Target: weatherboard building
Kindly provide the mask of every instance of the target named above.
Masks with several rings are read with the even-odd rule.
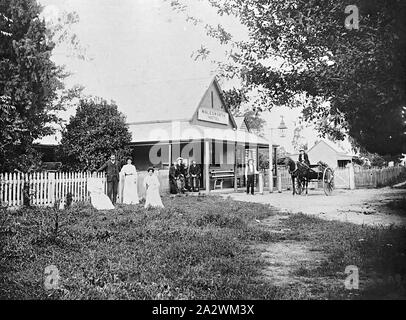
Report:
[[[202,79],[166,81],[146,84],[139,87],[134,102],[134,110],[131,114],[131,118],[136,120],[129,122],[129,129],[132,134],[131,146],[135,165],[139,171],[145,171],[150,165],[158,169],[161,182],[166,180],[164,188],[169,188],[168,176],[169,166],[179,157],[190,160],[194,160],[200,165],[202,174],[201,188],[207,192],[214,190],[243,187],[245,183],[244,178],[244,171],[248,158],[253,158],[258,169],[258,161],[259,153],[270,153],[269,142],[264,138],[252,133],[245,120],[240,117],[235,118],[230,112],[221,94],[221,89],[216,78],[210,79]],[[268,178],[264,185],[276,184]],[[274,159],[276,146],[272,146],[272,153]]]

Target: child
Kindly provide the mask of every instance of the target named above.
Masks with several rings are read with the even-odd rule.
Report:
[[[146,197],[145,208],[148,208],[149,206],[156,207],[164,208],[159,192],[160,183],[159,182],[158,178],[154,173],[154,168],[150,167],[148,170],[148,175],[145,177],[144,182],[144,186],[146,190]]]

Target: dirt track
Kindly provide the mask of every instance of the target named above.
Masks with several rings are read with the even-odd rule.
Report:
[[[377,225],[391,225],[406,226],[406,212],[403,212],[406,199],[406,189],[388,188],[379,189],[337,190],[330,196],[326,196],[322,190],[309,190],[308,196],[293,196],[290,190],[280,193],[249,195],[242,193],[235,193],[222,196],[226,197],[230,196],[235,200],[270,204],[280,210],[281,214],[269,217],[259,222],[267,226],[270,232],[285,233],[281,221],[289,217],[289,213],[303,213],[316,216],[324,219],[350,222],[358,224]],[[313,288],[325,287],[338,289],[343,287],[345,277],[332,277],[316,278],[303,274],[299,274],[298,270],[308,270],[320,266],[328,257],[311,242],[290,240],[290,241],[273,242],[272,244],[256,244],[254,249],[259,251],[262,257],[267,263],[262,273],[264,281],[269,281],[278,287],[295,286],[298,292],[309,292],[308,288]],[[302,297],[299,293],[298,299],[309,299],[314,298],[306,295]]]
[[[284,212],[295,213],[301,212],[308,214],[315,215],[323,219],[344,221],[358,224],[379,225],[401,225],[406,226],[406,212],[401,211],[405,209],[398,208],[392,203],[406,202],[406,189],[399,189],[387,187],[379,189],[335,190],[331,196],[326,196],[322,190],[310,190],[308,195],[293,196],[291,191],[285,191],[281,193],[275,192],[271,194],[267,193],[263,195],[257,194],[253,196],[242,193],[236,193],[224,195],[224,197],[230,196],[234,200],[251,202],[266,203],[279,209]]]

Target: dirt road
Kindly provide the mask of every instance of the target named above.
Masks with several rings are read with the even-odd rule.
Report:
[[[224,197],[230,197],[235,200],[268,204],[288,213],[297,213],[301,212],[307,214],[315,215],[323,219],[350,222],[358,224],[377,225],[401,225],[406,226],[406,214],[405,210],[406,196],[406,189],[400,189],[387,187],[379,189],[335,190],[331,196],[326,196],[322,190],[310,190],[308,195],[293,196],[291,191],[285,191],[281,193],[275,192],[271,194],[267,193],[263,195],[257,194],[253,196],[242,193],[223,194]]]
[[[225,194],[224,197],[230,197],[235,200],[268,204],[279,209],[280,214],[271,216],[258,222],[266,226],[270,232],[289,234],[291,230],[284,227],[283,219],[289,219],[290,213],[302,213],[328,220],[335,220],[368,225],[389,225],[406,226],[406,189],[388,188],[378,189],[337,190],[330,196],[326,196],[322,190],[310,190],[307,196],[293,196],[290,190],[280,193],[249,195],[242,193]],[[313,276],[311,271],[321,267],[329,258],[328,254],[319,248],[319,244],[309,241],[290,239],[269,243],[257,244],[252,247],[258,251],[266,263],[265,267],[262,272],[263,279],[279,287],[296,288],[297,295],[294,299],[318,299],[317,292],[321,292],[327,288],[331,292],[342,292],[345,278],[344,270],[339,274],[332,276]]]

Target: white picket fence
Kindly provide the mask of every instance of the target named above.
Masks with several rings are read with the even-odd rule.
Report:
[[[23,205],[24,195],[24,185],[29,184],[29,193],[31,205],[38,206],[53,206],[57,201],[61,200],[65,201],[68,194],[71,193],[73,202],[89,201],[90,197],[87,188],[87,179],[93,175],[89,172],[39,172],[35,173],[0,173],[0,205],[10,207],[18,207]],[[169,191],[169,170],[157,170],[156,173],[160,181],[160,190],[161,194]],[[138,194],[141,198],[145,196],[145,191],[143,186],[143,182],[147,172],[141,170],[138,174]],[[96,173],[96,177],[101,179],[105,189],[105,194],[107,187],[105,173]],[[119,183],[119,197],[123,186]]]
[[[54,205],[56,201],[63,199],[65,200],[68,193],[72,193],[72,200],[76,202],[89,200],[89,195],[87,189],[87,179],[92,176],[90,172],[37,172],[33,173],[4,173],[0,174],[0,202],[3,206],[16,207],[23,205],[24,195],[24,185],[28,184],[29,188],[29,196],[31,200],[31,204],[37,206],[50,206]],[[97,177],[101,179],[105,182],[105,173],[97,173]]]

